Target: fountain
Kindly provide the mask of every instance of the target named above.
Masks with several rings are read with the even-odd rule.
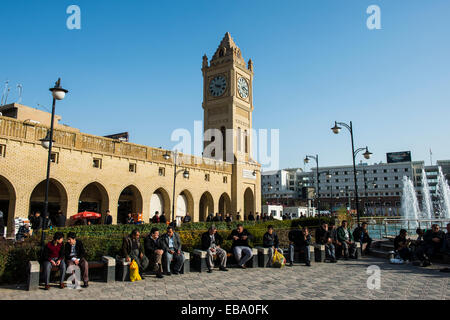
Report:
[[[436,193],[438,200],[438,214],[440,219],[450,219],[450,187],[442,171],[442,167],[439,167],[438,183],[437,184],[436,189]]]
[[[430,220],[434,217],[434,213],[432,200],[429,186],[428,181],[425,170],[422,170],[422,211],[421,218],[424,219]],[[426,227],[429,228],[431,223],[430,222],[426,224]]]
[[[405,227],[408,229],[413,230],[418,227],[418,222],[420,211],[415,189],[413,184],[409,177],[405,176],[403,178],[403,192],[401,208],[402,212],[402,218],[407,220]]]

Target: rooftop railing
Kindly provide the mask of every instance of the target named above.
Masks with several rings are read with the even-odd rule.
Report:
[[[88,134],[55,128],[54,135],[55,147],[59,147],[87,151],[96,153],[116,156],[139,160],[162,163],[172,165],[172,159],[165,160],[163,155],[169,151],[112,139]],[[0,116],[0,138],[15,139],[32,143],[40,143],[41,139],[45,138],[49,127],[40,124],[30,123],[7,117]],[[232,164],[227,162],[190,155],[180,154],[180,160],[182,165],[188,167],[214,171],[218,171],[230,174],[232,173]]]

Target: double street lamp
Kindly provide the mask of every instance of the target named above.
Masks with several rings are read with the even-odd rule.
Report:
[[[176,222],[175,221],[175,200],[176,182],[177,174],[181,172],[183,172],[183,178],[188,179],[190,174],[188,170],[187,169],[178,171],[177,173],[178,160],[179,154],[177,150],[176,149],[174,153],[173,151],[174,175],[173,189],[172,208],[172,223]],[[163,157],[167,162],[171,157],[170,153],[166,152],[163,156]]]
[[[335,125],[331,129],[335,134],[339,134],[340,130],[343,129],[339,126],[342,126],[348,129],[350,133],[351,138],[352,150],[353,168],[354,174],[355,194],[357,219],[358,227],[360,224],[359,203],[358,198],[358,190],[356,172],[356,166],[355,161],[357,154],[365,150],[363,154],[364,158],[369,160],[372,154],[373,153],[369,152],[368,147],[362,148],[355,150],[354,146],[354,142],[352,122],[348,125],[346,123],[340,122],[336,122],[335,120]]]
[[[52,153],[54,126],[55,110],[56,100],[63,100],[68,90],[61,87],[61,79],[59,78],[56,83],[54,87],[49,89],[52,93],[53,99],[51,121],[50,130],[47,134],[45,138],[40,140],[43,147],[48,150],[47,168],[46,185],[45,193],[44,212],[43,222],[42,226],[41,243],[42,248],[44,247],[45,239],[45,235],[44,231],[47,227],[48,205],[48,200],[50,177],[51,157]]]

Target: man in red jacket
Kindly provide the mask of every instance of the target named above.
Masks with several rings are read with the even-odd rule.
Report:
[[[50,286],[49,285],[51,270],[55,266],[59,268],[60,272],[60,287],[62,290],[65,286],[64,282],[66,270],[66,265],[64,259],[65,258],[63,240],[64,240],[64,236],[62,232],[56,232],[54,235],[53,240],[48,243],[44,248],[43,255],[43,264],[45,284],[45,290],[49,290]]]

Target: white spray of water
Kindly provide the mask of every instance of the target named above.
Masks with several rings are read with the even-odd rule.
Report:
[[[422,215],[423,219],[430,219],[434,218],[433,207],[430,190],[425,170],[422,170],[422,209],[423,207]]]
[[[437,188],[436,193],[438,198],[439,210],[439,218],[444,219],[450,219],[450,187],[442,171],[442,167],[439,167],[439,171]]]
[[[403,178],[403,187],[402,208],[401,206],[402,212],[402,218],[409,220],[409,225],[408,223],[410,229],[416,229],[418,226],[418,220],[420,211],[415,189],[413,184],[409,177],[405,176]]]

